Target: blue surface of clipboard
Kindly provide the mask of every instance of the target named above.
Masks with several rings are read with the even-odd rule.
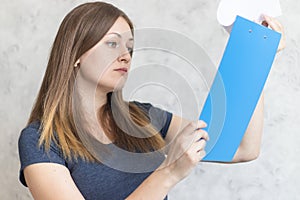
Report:
[[[210,137],[205,149],[207,154],[203,160],[206,161],[212,161],[231,162],[246,130],[259,98],[272,65],[278,46],[280,40],[281,34],[239,16],[237,16],[234,24],[224,53],[217,73],[201,113],[199,119],[206,121],[208,125],[206,129]]]

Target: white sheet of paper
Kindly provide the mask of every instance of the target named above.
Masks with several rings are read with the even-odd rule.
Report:
[[[272,17],[277,17],[281,15],[282,14],[279,0],[221,0],[217,11],[217,18],[220,24],[226,27],[228,27],[232,25],[237,15],[241,16],[249,20],[253,21],[257,21],[258,23],[262,22],[262,14],[265,14]]]

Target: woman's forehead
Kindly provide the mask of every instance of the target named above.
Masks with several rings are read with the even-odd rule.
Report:
[[[131,31],[122,33],[116,32],[110,32],[105,35],[106,36],[114,36],[119,38],[122,39],[126,40],[127,39],[129,41],[133,41],[133,39]]]
[[[122,38],[131,39],[133,37],[132,34],[131,29],[128,23],[123,17],[119,17],[115,22],[111,28],[108,31],[106,35],[115,35]]]

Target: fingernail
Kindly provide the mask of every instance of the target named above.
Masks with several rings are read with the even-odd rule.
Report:
[[[268,27],[269,24],[264,20],[262,23],[263,26]]]
[[[204,121],[202,121],[204,125],[204,127],[207,127],[207,123]]]

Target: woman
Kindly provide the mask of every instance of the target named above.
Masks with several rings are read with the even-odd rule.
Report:
[[[203,121],[191,122],[171,113],[157,108],[148,103],[132,102],[125,102],[122,98],[122,89],[130,67],[133,44],[133,26],[129,18],[117,8],[109,4],[100,2],[82,4],[71,11],[64,19],[59,29],[53,45],[44,78],[37,98],[26,127],[22,131],[19,140],[19,151],[21,163],[20,176],[20,181],[27,186],[35,199],[164,199],[172,187],[185,178],[205,155],[204,147],[209,135],[202,129],[207,125]],[[258,157],[262,129],[263,109],[263,96],[259,102],[240,146],[232,162],[239,162],[252,160]],[[125,161],[118,158],[114,160],[114,149],[123,149],[135,155],[147,155],[145,164],[134,173],[140,159],[134,161],[129,167],[121,164]],[[272,29],[282,32],[282,26],[274,19],[266,17],[266,21]],[[138,170],[151,163],[155,163],[143,172]],[[159,152],[148,159],[152,152]],[[279,49],[284,47],[283,39]],[[151,117],[150,110],[154,111]]]

